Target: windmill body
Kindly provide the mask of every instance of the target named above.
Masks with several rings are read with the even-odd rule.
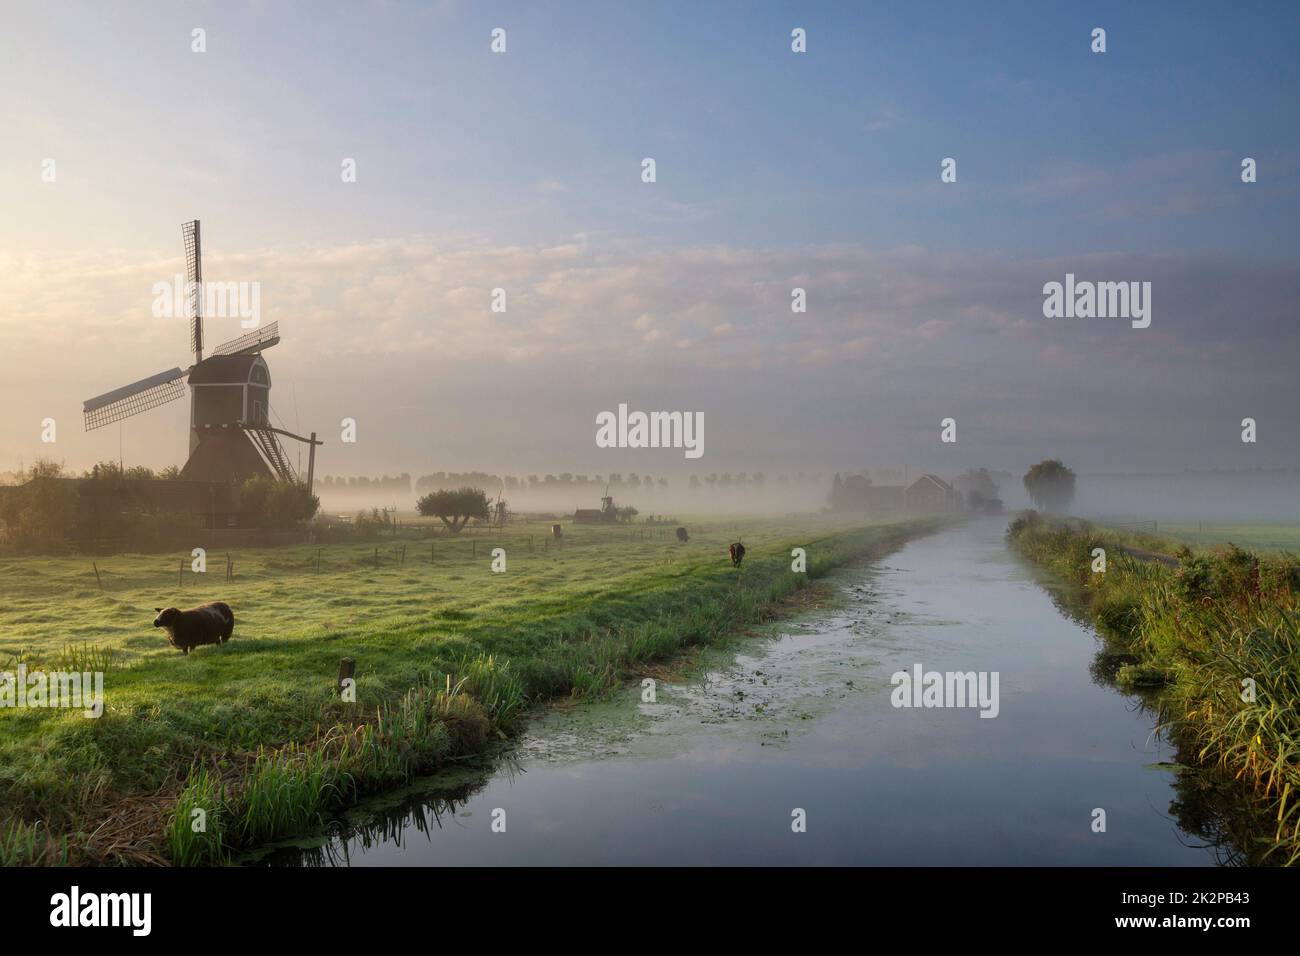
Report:
[[[236,484],[257,475],[293,482],[299,480],[278,438],[282,435],[309,445],[308,489],[314,472],[315,433],[306,439],[270,425],[271,375],[263,352],[280,342],[277,322],[218,346],[207,358],[203,358],[203,298],[200,229],[198,220],[183,225],[187,273],[188,304],[194,362],[186,371],[177,367],[85,401],[84,405],[85,425],[88,431],[141,413],[183,397],[187,381],[191,400],[188,457],[180,476],[185,480]]]

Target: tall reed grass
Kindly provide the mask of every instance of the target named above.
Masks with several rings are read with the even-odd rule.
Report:
[[[1177,568],[1124,556],[1125,536],[1079,522],[1050,522],[1031,513],[1014,521],[1007,537],[1027,558],[1051,568],[1079,586],[1079,594],[1104,633],[1137,660],[1119,672],[1132,685],[1163,685],[1159,705],[1162,724],[1171,734],[1193,742],[1199,761],[1229,774],[1269,806],[1274,822],[1265,859],[1290,866],[1300,862],[1300,589],[1300,562],[1290,556],[1262,557],[1232,546],[1209,552],[1180,549]],[[1107,571],[1092,571],[1094,547],[1108,552]]]

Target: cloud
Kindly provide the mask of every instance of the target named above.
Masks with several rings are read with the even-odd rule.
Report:
[[[1014,190],[1023,197],[1078,205],[1080,218],[1119,221],[1138,221],[1159,217],[1180,217],[1202,215],[1234,204],[1238,198],[1237,158],[1224,149],[1189,148],[1105,165],[1075,160],[1062,160],[1031,165],[1027,179]]]
[[[600,247],[586,241],[539,245],[494,246],[427,236],[274,249],[205,257],[209,280],[260,282],[264,322],[280,320],[285,346],[303,354],[423,352],[449,359],[499,358],[510,363],[551,356],[638,364],[688,348],[693,363],[715,369],[872,361],[925,360],[956,344],[975,345],[991,339],[1002,352],[1045,348],[1063,336],[1087,338],[1098,355],[1131,345],[1116,327],[1056,325],[1041,316],[1042,285],[1072,272],[1080,279],[1152,281],[1155,313],[1151,336],[1175,335],[1179,346],[1215,342],[1230,352],[1244,340],[1268,335],[1278,344],[1296,340],[1291,308],[1300,291],[1295,264],[1198,257],[1136,257],[1110,252],[1078,257],[1012,260],[915,248],[875,250],[849,245],[775,249],[710,246],[667,248],[626,242]],[[96,363],[118,365],[129,378],[141,367],[184,358],[187,335],[183,320],[152,317],[152,283],[171,279],[181,264],[176,256],[93,252],[54,258],[0,255],[0,294],[10,306],[0,320],[8,336],[48,338],[55,328]],[[207,332],[210,343],[241,334],[236,320],[213,319]],[[807,289],[808,312],[792,313],[789,296],[794,287]],[[506,289],[507,312],[491,312],[492,289]]]
[[[875,118],[866,123],[862,129],[866,132],[879,132],[894,128],[901,117],[894,109],[886,108],[879,111]]]

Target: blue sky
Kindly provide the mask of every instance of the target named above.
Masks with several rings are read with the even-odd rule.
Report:
[[[353,407],[380,421],[369,464],[418,470],[435,450],[453,467],[500,467],[456,406],[476,361],[501,360],[510,370],[480,407],[497,410],[512,447],[601,466],[588,434],[593,413],[629,399],[659,408],[687,400],[717,416],[716,443],[737,467],[774,466],[785,456],[846,468],[862,443],[893,463],[947,464],[931,427],[946,408],[966,409],[979,442],[958,465],[1012,464],[1060,445],[1100,468],[1117,456],[1148,466],[1233,465],[1242,453],[1228,426],[1256,407],[1298,397],[1294,374],[1300,6],[1287,3],[956,4],[212,3],[11,5],[1,43],[0,292],[12,304],[0,321],[14,363],[0,389],[15,417],[0,423],[0,460],[33,457],[31,418],[48,405],[75,419],[80,399],[177,363],[182,334],[148,317],[148,285],[179,268],[179,222],[202,217],[211,269],[256,281],[287,334],[273,367],[295,388],[300,414],[329,422]],[[1100,279],[1156,279],[1157,313],[1150,333],[1044,324],[1039,288],[1071,270]],[[155,424],[123,437],[140,456],[169,461],[154,432],[183,433],[183,418],[162,409]],[[1293,463],[1299,425],[1276,421],[1255,461]],[[382,382],[434,419],[424,435],[376,403]],[[116,449],[117,437],[91,434],[67,453],[78,464]],[[517,292],[509,319],[483,315],[487,290],[501,284]],[[809,288],[810,313],[796,324],[783,306],[793,284]],[[56,393],[45,370],[54,353],[76,385]],[[515,414],[545,389],[550,418]],[[1222,443],[1204,440],[1204,420],[1220,411]],[[1259,183],[1240,183],[1241,157],[1258,160]],[[487,51],[492,28],[507,29],[507,54]],[[808,54],[790,52],[790,29],[808,30]],[[958,182],[939,182],[942,158],[957,158]],[[1090,52],[1090,30],[1107,29],[1107,53]],[[340,182],[342,158],[357,159],[358,182]],[[640,161],[655,157],[658,182],[640,182]],[[207,53],[190,52],[192,28],[207,30]],[[38,178],[45,157],[57,159],[57,184]],[[572,372],[558,391],[548,371],[560,362]],[[520,471],[565,467],[568,459],[520,465]],[[69,355],[56,345],[74,334],[83,346]]]

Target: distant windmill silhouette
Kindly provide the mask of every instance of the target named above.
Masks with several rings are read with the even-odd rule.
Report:
[[[307,439],[269,424],[271,380],[263,352],[279,343],[278,321],[218,346],[206,360],[203,356],[203,292],[200,221],[195,220],[182,225],[186,261],[187,311],[190,316],[190,345],[195,361],[186,370],[176,367],[87,400],[83,407],[86,431],[120,421],[184,397],[187,379],[191,396],[189,454],[180,476],[187,480],[237,482],[254,475],[273,476],[289,483],[299,480],[277,436],[281,435],[309,445],[307,484],[309,491],[314,479],[314,453],[319,442],[313,433]]]

